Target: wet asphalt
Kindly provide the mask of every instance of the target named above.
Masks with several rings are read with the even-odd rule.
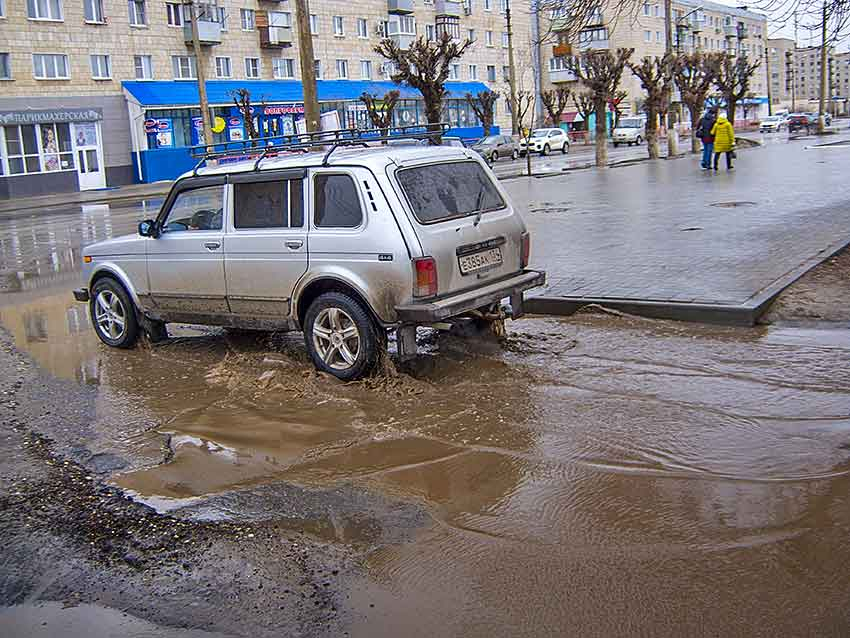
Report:
[[[850,610],[848,477],[850,473],[850,336],[844,324],[823,322],[738,329],[659,322],[592,310],[568,319],[530,318],[513,323],[504,344],[422,335],[422,354],[411,368],[344,385],[311,369],[299,335],[273,335],[176,326],[169,342],[125,352],[106,349],[95,339],[84,309],[71,299],[82,245],[127,232],[159,205],[152,201],[58,209],[0,220],[0,418],[0,534],[0,620],[9,635],[147,635],[562,636],[841,636],[847,633]]]

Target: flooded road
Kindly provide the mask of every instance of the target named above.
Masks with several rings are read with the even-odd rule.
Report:
[[[285,515],[278,499],[292,485],[311,491],[350,489],[417,508],[424,514],[389,543],[388,532],[326,507],[327,522],[312,524],[309,512],[285,512],[293,521],[357,554],[359,567],[344,575],[349,632],[356,636],[811,636],[843,636],[850,623],[850,550],[846,541],[850,527],[850,331],[815,326],[736,329],[674,324],[590,311],[565,320],[531,318],[513,323],[503,345],[419,335],[429,343],[411,369],[348,385],[319,374],[310,366],[299,335],[269,335],[177,326],[166,344],[126,352],[106,349],[95,339],[83,307],[70,298],[81,244],[134,229],[141,209],[131,206],[40,221],[26,218],[0,222],[4,291],[0,296],[0,326],[49,374],[89,388],[92,427],[82,432],[51,432],[91,451],[93,472],[158,510],[193,520],[277,519]]]

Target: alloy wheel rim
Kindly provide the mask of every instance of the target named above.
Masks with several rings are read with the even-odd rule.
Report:
[[[347,370],[355,364],[360,351],[360,337],[359,330],[353,320],[345,311],[335,307],[331,307],[321,310],[313,323],[312,333],[313,343],[316,350],[323,362],[331,368],[337,370]]]
[[[125,330],[126,320],[126,313],[123,304],[118,296],[113,292],[109,290],[103,290],[96,296],[95,303],[95,320],[99,331],[105,336],[112,340],[119,340],[123,335]]]

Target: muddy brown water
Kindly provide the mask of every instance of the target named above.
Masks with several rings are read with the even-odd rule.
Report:
[[[103,476],[161,511],[193,505],[222,493],[288,483],[312,487],[349,485],[421,505],[430,520],[404,542],[377,545],[353,533],[342,540],[363,552],[363,572],[348,576],[351,634],[357,636],[845,636],[850,622],[850,552],[847,541],[850,524],[850,331],[778,326],[748,330],[703,327],[589,313],[566,320],[531,318],[514,323],[504,346],[438,338],[407,374],[390,374],[348,385],[316,373],[308,363],[299,335],[262,335],[177,326],[168,344],[124,352],[102,347],[92,333],[83,307],[71,301],[62,262],[39,261],[45,271],[33,277],[9,275],[19,285],[0,297],[0,323],[46,372],[93,388],[94,423],[84,442],[95,452],[119,454],[128,464]]]

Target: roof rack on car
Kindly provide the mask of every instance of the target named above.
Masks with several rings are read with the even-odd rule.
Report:
[[[333,151],[340,147],[351,146],[367,146],[371,143],[410,139],[435,139],[445,134],[450,127],[446,122],[436,124],[397,126],[384,129],[375,128],[367,129],[344,129],[303,133],[224,142],[190,147],[191,156],[199,160],[195,165],[192,172],[194,176],[209,160],[230,160],[255,159],[254,170],[258,170],[263,159],[281,152],[304,152],[328,148],[321,163],[326,166]]]

